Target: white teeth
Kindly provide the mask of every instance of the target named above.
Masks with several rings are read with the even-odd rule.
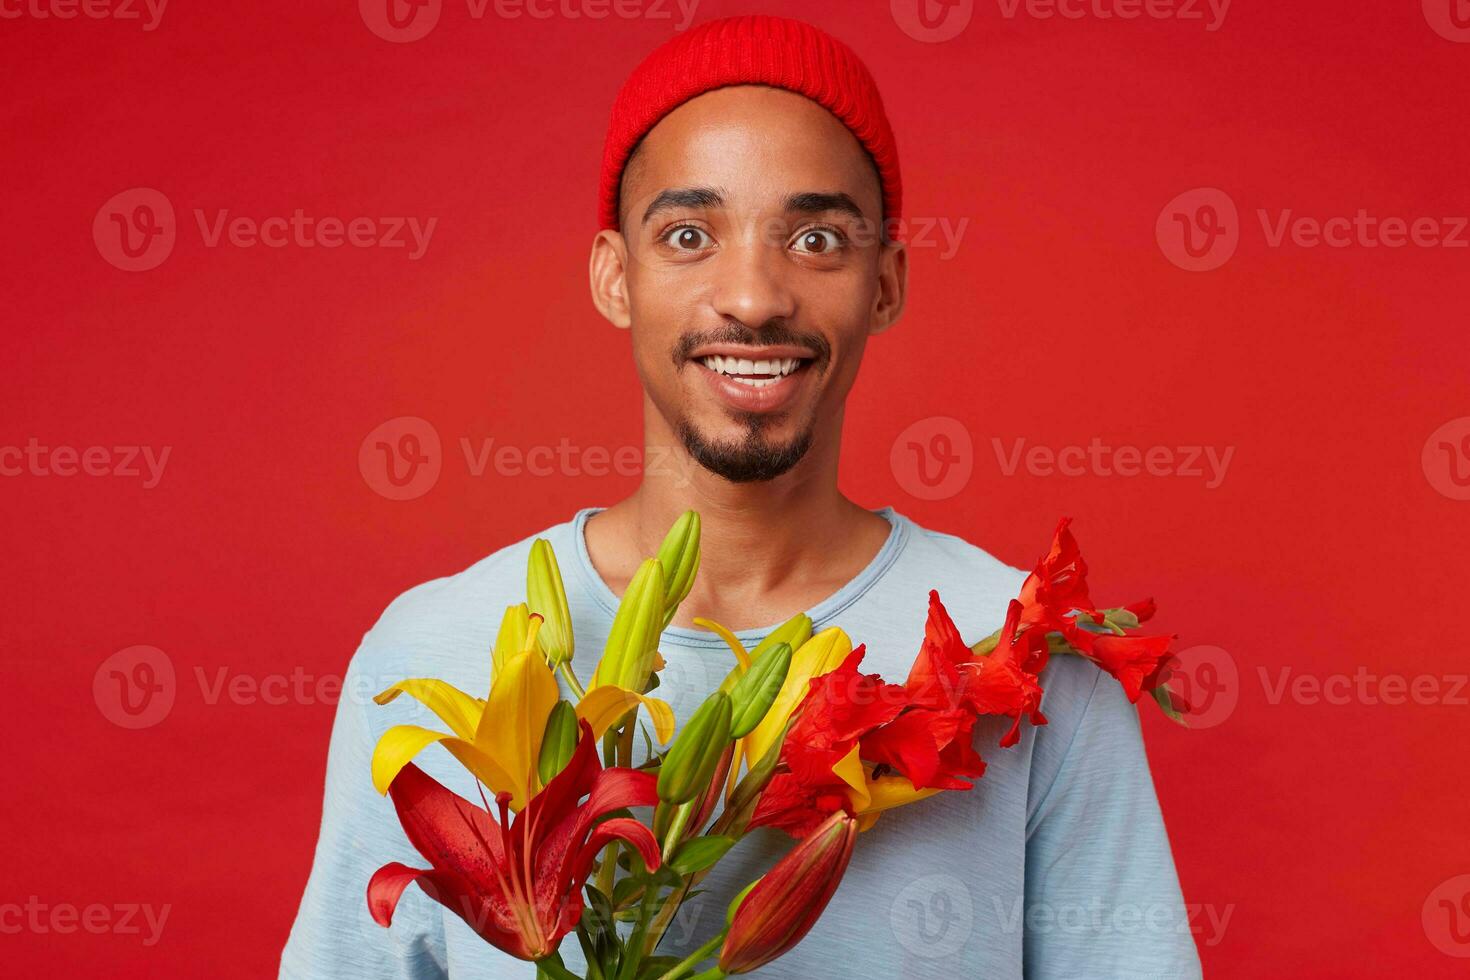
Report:
[[[701,358],[701,363],[711,370],[731,377],[735,380],[745,383],[752,383],[758,387],[765,386],[794,371],[801,362],[799,358],[791,358],[754,360],[722,355],[710,355]],[[763,375],[769,375],[766,379],[733,377],[737,375]]]

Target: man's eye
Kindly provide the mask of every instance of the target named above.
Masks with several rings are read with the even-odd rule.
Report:
[[[793,244],[797,251],[812,254],[826,254],[835,252],[841,249],[844,243],[844,237],[836,229],[824,228],[815,228],[804,231],[798,235]]]
[[[712,242],[711,237],[701,229],[693,226],[675,226],[665,236],[665,240],[677,250],[698,251],[708,247]]]

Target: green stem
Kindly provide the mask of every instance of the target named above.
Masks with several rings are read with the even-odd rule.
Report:
[[[552,980],[580,980],[566,968],[559,953],[555,951],[548,956],[536,962],[539,972],[543,973]]]
[[[677,808],[663,843],[662,854],[664,861],[670,860],[680,843],[693,814],[693,808],[696,801],[689,801]]]
[[[576,675],[569,660],[557,664],[557,670],[570,689],[576,696],[579,701],[586,696],[586,691]]]
[[[701,973],[694,976],[691,980],[722,980],[726,975],[717,965]]]
[[[617,974],[617,980],[633,980],[642,959],[642,947],[658,892],[657,886],[651,882],[645,889],[640,903],[637,921],[623,949],[623,955]]]
[[[597,889],[610,900],[612,895],[616,871],[616,859],[619,845],[614,841],[604,849],[595,881]],[[619,726],[615,725],[605,732],[603,738],[604,767],[613,767],[617,765],[617,755],[619,743]]]
[[[596,950],[591,938],[580,924],[575,931],[587,965],[587,980],[604,980],[604,975],[596,956]]]
[[[679,980],[702,961],[712,955],[725,940],[725,931],[722,930],[704,945],[699,948],[662,975],[658,980]],[[722,972],[715,976],[725,976]],[[700,976],[709,975],[707,971]]]

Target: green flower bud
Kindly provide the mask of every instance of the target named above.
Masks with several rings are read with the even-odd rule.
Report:
[[[785,642],[793,651],[798,649],[812,637],[812,619],[804,612],[797,614],[767,635],[751,652],[752,661],[756,660],[776,644]]]
[[[642,693],[648,683],[660,635],[664,584],[663,568],[659,559],[651,558],[643,562],[626,589],[614,618],[603,655],[593,679],[592,686],[611,684]]]
[[[790,645],[780,642],[753,660],[752,666],[739,680],[730,693],[733,715],[730,734],[732,738],[742,738],[755,728],[766,715],[782,687],[790,667],[793,651]]]
[[[540,614],[544,619],[538,638],[542,651],[553,666],[572,659],[574,644],[573,631],[565,590],[556,557],[549,541],[537,538],[532,544],[527,562],[527,594],[529,611]]]
[[[658,777],[657,790],[660,800],[672,804],[681,804],[690,800],[706,789],[730,739],[732,712],[731,698],[720,692],[715,692],[694,713],[675,739],[662,763]]]
[[[698,513],[688,509],[678,518],[665,537],[657,555],[665,574],[662,627],[667,628],[680,604],[689,595],[700,561],[700,543],[701,525]]]
[[[579,723],[575,708],[569,701],[559,700],[549,714],[538,760],[538,774],[542,785],[548,784],[562,771],[572,758],[580,733]]]

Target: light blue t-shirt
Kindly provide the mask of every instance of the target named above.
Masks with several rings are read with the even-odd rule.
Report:
[[[1054,656],[1042,677],[1047,726],[1023,725],[1019,745],[997,747],[1010,719],[986,717],[976,728],[976,745],[989,768],[971,791],[945,793],[885,814],[858,842],[848,871],[821,921],[797,947],[756,975],[824,980],[915,978],[1188,980],[1200,976],[1200,965],[1142,743],[1138,715],[1115,680],[1074,656]],[[442,723],[406,697],[378,706],[370,696],[404,677],[439,677],[481,697],[488,684],[490,648],[505,606],[524,599],[526,555],[535,537],[549,538],[561,564],[573,621],[579,674],[589,676],[605,642],[618,600],[592,567],[583,533],[593,508],[508,546],[460,573],[412,588],[391,603],[352,659],[331,735],[320,835],[311,872],[281,963],[281,978],[521,980],[535,976],[535,967],[501,954],[414,885],[402,897],[390,930],[371,922],[364,893],[372,872],[391,860],[426,867],[407,841],[390,803],[371,786],[369,760],[378,737],[392,724],[415,723],[443,730]],[[837,624],[868,651],[861,669],[901,684],[922,641],[929,589],[936,588],[964,637],[973,642],[998,628],[1025,575],[957,536],[926,530],[889,507],[874,511],[892,524],[887,540],[865,570],[809,611],[816,630]],[[731,897],[792,845],[789,837],[765,828],[744,839],[717,867],[668,933],[660,952],[688,953],[718,930]],[[733,661],[726,645],[711,633],[675,627],[665,632],[659,649],[667,663],[658,692],[683,720],[725,676]],[[416,760],[425,771],[467,799],[479,799],[471,778],[445,751],[433,745]],[[561,945],[567,967],[580,975],[584,961],[574,936]],[[748,648],[761,641],[772,626],[737,633]]]

